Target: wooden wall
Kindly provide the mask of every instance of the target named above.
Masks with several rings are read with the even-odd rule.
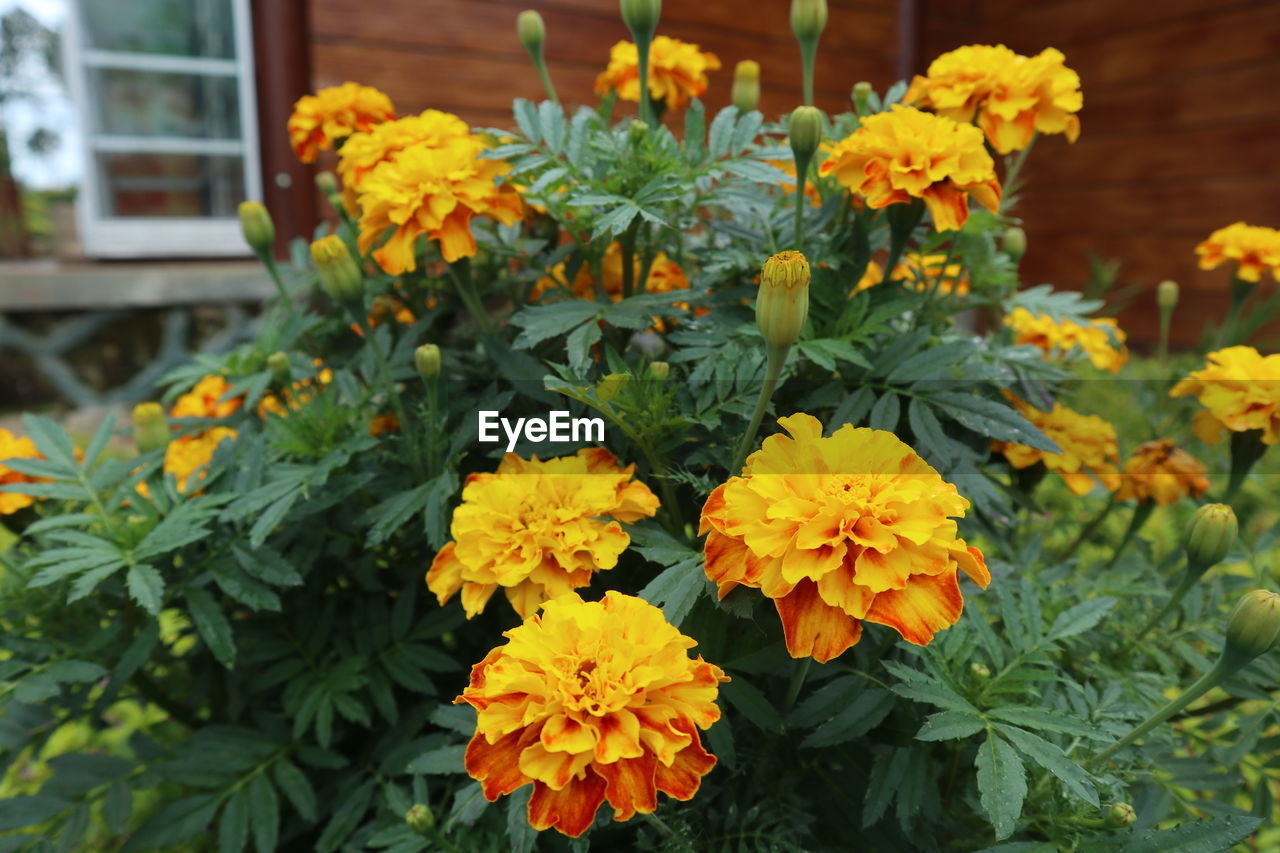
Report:
[[[1029,280],[1079,288],[1087,279],[1087,251],[1122,261],[1121,282],[1151,287],[1168,277],[1181,283],[1183,296],[1173,336],[1185,345],[1197,342],[1203,318],[1225,313],[1229,272],[1197,270],[1194,246],[1216,228],[1238,220],[1280,228],[1280,3],[1263,0],[1164,0],[1160,3],[1118,3],[1111,0],[1048,0],[1032,3],[1003,0],[922,0],[919,65],[940,52],[968,43],[1002,43],[1027,55],[1048,46],[1058,47],[1081,76],[1084,99],[1081,138],[1072,146],[1059,137],[1042,138],[1032,153],[1028,187],[1017,213],[1025,218],[1030,247],[1023,266]],[[1153,291],[1147,290],[1121,316],[1121,324],[1138,340],[1153,341],[1156,327]]]

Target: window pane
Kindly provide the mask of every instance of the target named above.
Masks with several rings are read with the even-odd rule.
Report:
[[[233,217],[240,202],[245,200],[243,162],[241,157],[167,154],[110,154],[98,154],[97,163],[102,189],[104,215],[115,217]]]
[[[237,78],[91,67],[88,71],[92,93],[91,102],[95,111],[95,130],[100,133],[130,135],[191,137],[195,138],[238,139],[241,135],[237,86]]]
[[[80,0],[88,46],[102,50],[234,59],[235,47],[231,0]]]

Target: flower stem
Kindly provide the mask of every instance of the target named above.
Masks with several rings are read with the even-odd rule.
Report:
[[[1188,564],[1188,569],[1176,588],[1172,592],[1169,599],[1161,610],[1151,618],[1132,640],[1127,645],[1127,649],[1135,646],[1152,630],[1160,624],[1180,603],[1203,573],[1194,574]]]
[[[283,281],[275,262],[274,258],[269,250],[263,250],[256,252],[259,259],[267,269],[270,276],[277,289],[282,304],[287,305],[292,305],[292,300]]]
[[[622,263],[622,298],[626,299],[634,295],[636,286],[635,249],[641,218],[637,215],[632,221],[625,232],[621,241]]]
[[[808,106],[814,106],[814,71],[817,43],[817,38],[799,39],[802,58],[804,104]]]
[[[812,657],[806,657],[797,661],[789,687],[783,703],[782,712],[784,717],[788,715],[795,705],[813,661]]]
[[[496,334],[496,330],[483,304],[474,290],[472,283],[469,258],[463,257],[449,265],[450,276],[454,283],[460,298],[477,323],[485,334],[492,335]]]
[[[737,476],[740,471],[758,432],[765,411],[774,391],[790,348],[769,347],[765,376],[753,414],[747,430],[743,435],[733,464],[729,470],[730,476]]]
[[[1135,506],[1133,515],[1121,541],[1117,545],[1111,558],[1106,565],[1106,570],[1114,567],[1132,540],[1145,524],[1150,517],[1155,507],[1154,501],[1142,501]]]
[[[803,228],[804,210],[807,205],[806,194],[809,167],[812,161],[812,154],[796,156],[795,161],[797,178],[795,202],[796,207],[794,246],[796,251],[803,251],[803,242],[804,232]]]
[[[654,122],[650,92],[648,83],[649,55],[652,38],[651,34],[632,33],[636,43],[638,62],[639,108],[639,119],[652,127]]]
[[[1244,306],[1254,289],[1254,285],[1244,280],[1237,274],[1232,279],[1230,286],[1230,305],[1228,315],[1218,334],[1216,344],[1218,348],[1228,345],[1240,343],[1237,339],[1239,319]]]
[[[1065,561],[1074,555],[1081,545],[1095,534],[1117,504],[1114,491],[1101,511],[1081,532],[1062,555],[1060,559]]]
[[[1006,206],[1005,201],[1013,195],[1018,188],[1017,179],[1027,160],[1030,152],[1038,136],[1038,130],[1032,136],[1025,148],[1020,151],[1006,169],[1005,179],[1002,183],[1002,193],[1000,209],[1001,213],[1005,212]]]

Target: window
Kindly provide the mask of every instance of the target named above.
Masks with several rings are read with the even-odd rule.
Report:
[[[242,200],[260,197],[256,123],[248,0],[75,0],[66,33],[67,66],[83,130],[85,174],[79,212],[83,245],[88,256],[105,257],[247,255],[239,230],[236,207]]]

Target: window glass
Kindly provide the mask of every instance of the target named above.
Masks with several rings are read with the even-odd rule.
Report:
[[[89,68],[88,72],[95,115],[95,130],[100,133],[113,134],[219,139],[239,139],[241,135],[236,77],[145,71],[115,68]]]
[[[144,153],[108,153],[96,155],[106,216],[121,217],[233,217],[239,203],[245,200],[243,158],[231,156]]]
[[[88,46],[100,50],[216,58],[235,58],[235,43],[231,0],[88,0],[81,0]]]

